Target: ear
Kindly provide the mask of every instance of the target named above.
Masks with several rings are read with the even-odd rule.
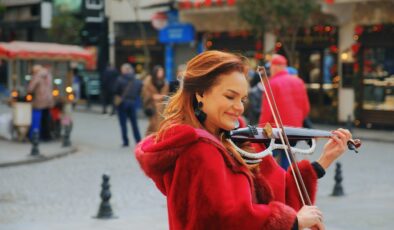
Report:
[[[203,95],[202,94],[200,95],[197,91],[195,95],[198,102],[202,101]]]

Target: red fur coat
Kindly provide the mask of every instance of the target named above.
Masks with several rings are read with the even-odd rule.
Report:
[[[271,156],[265,157],[260,166],[260,170],[252,175],[245,166],[239,166],[216,138],[204,130],[195,129],[186,125],[177,125],[167,131],[163,139],[156,144],[152,136],[148,137],[136,146],[136,156],[143,170],[155,183],[158,188],[167,198],[168,214],[170,229],[259,229],[282,230],[291,228],[296,218],[296,211],[302,207],[292,175],[279,167]],[[299,165],[304,181],[313,201],[315,198],[317,182],[317,176],[310,163],[302,160]]]

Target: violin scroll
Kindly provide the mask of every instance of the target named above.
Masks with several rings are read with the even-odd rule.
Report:
[[[356,151],[354,152],[358,153],[358,150],[357,149],[361,147],[361,140],[357,139],[350,139],[347,144],[349,150]]]

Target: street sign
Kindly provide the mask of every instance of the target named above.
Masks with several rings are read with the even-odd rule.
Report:
[[[194,41],[195,37],[195,31],[194,27],[190,24],[176,23],[178,24],[169,24],[171,25],[165,27],[159,31],[159,41],[162,43],[188,43]]]

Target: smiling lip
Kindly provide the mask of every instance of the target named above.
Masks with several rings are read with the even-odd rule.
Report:
[[[235,118],[236,120],[238,117],[238,115],[230,113],[224,113],[230,116]]]

